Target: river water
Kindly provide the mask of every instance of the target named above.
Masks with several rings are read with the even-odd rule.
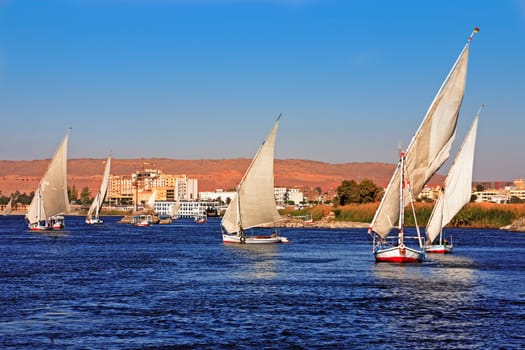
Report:
[[[82,217],[66,217],[67,230],[63,233],[45,234],[27,231],[22,216],[7,216],[0,219],[0,348],[93,349],[182,349],[191,348],[214,349],[397,349],[516,349],[525,346],[525,234],[495,230],[451,229],[456,250],[451,255],[429,255],[425,263],[403,265],[374,262],[366,229],[282,229],[280,234],[289,237],[291,244],[252,247],[222,244],[218,218],[201,225],[188,221],[142,228],[116,224],[117,218],[108,217],[104,226],[85,226]]]

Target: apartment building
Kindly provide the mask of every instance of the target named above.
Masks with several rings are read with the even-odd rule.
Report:
[[[107,201],[114,205],[120,205],[129,204],[142,205],[145,203],[156,201],[173,201],[187,199],[198,199],[198,180],[188,178],[187,175],[180,175],[164,174],[160,169],[142,169],[130,175],[114,175],[110,176],[107,197]]]

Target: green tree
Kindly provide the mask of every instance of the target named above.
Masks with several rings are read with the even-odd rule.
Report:
[[[359,203],[360,196],[358,184],[353,180],[343,180],[341,184],[337,189],[337,194],[340,206],[351,203]]]
[[[381,188],[374,184],[371,180],[365,179],[359,185],[359,203],[370,203],[379,200],[382,193],[382,188]]]
[[[80,194],[80,202],[82,205],[89,204],[91,201],[90,197],[91,195],[90,191],[89,193],[89,189],[86,185],[86,187],[83,187]]]
[[[25,192],[22,194],[18,195],[17,199],[16,197],[16,202],[27,205],[30,204],[35,194],[33,190],[28,196]]]
[[[485,188],[484,188],[483,184],[480,184],[476,185],[476,191],[479,192],[483,192]]]
[[[0,193],[0,204],[7,204],[9,201],[9,197],[3,195],[2,196],[0,191]]]
[[[369,203],[377,201],[381,199],[383,193],[383,189],[372,182],[371,180],[365,179],[361,183],[357,184],[354,180],[343,180],[341,184],[337,189],[337,198],[340,205],[343,205],[351,203]]]
[[[72,202],[74,201],[75,203],[78,199],[78,191],[75,185],[74,184],[72,188],[69,188],[68,186],[68,193],[69,201]]]

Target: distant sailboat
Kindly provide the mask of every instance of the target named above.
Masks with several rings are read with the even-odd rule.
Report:
[[[2,210],[2,215],[7,216],[5,215],[10,215],[12,211],[12,197],[11,197],[5,207],[3,211]]]
[[[199,224],[203,224],[207,222],[207,218],[206,215],[200,214],[199,214],[195,216],[194,221]]]
[[[38,185],[31,203],[25,217],[28,224],[29,229],[37,231],[55,229],[60,229],[64,227],[64,217],[57,215],[70,211],[67,189],[67,149],[69,133],[69,129],[65,137],[56,152],[46,172]]]
[[[178,212],[181,205],[179,200],[177,198],[177,201],[172,205],[170,213],[170,217],[173,219],[178,219],[179,217],[179,216]]]
[[[154,189],[148,200],[145,204],[146,209],[154,210],[156,197],[157,191],[158,190]]]
[[[423,187],[449,157],[451,146],[455,136],[457,121],[465,90],[468,61],[469,47],[473,37],[480,29],[475,28],[429,108],[420,126],[406,150],[400,154],[400,159],[368,231],[373,238],[373,254],[377,262],[394,262],[398,263],[415,262],[421,262],[425,254],[423,241],[416,221],[417,237],[405,237],[404,222],[405,206],[410,202],[415,221],[415,211],[413,204],[413,198],[419,194]],[[388,244],[387,238],[391,230],[397,225],[397,240]],[[417,247],[406,246],[407,238],[416,238]]]
[[[100,211],[103,205],[107,192],[109,182],[111,162],[111,156],[107,157],[104,173],[99,191],[95,197],[89,209],[85,220],[86,224],[103,224],[103,220],[100,217]]]
[[[140,214],[142,215],[137,215],[133,216],[132,220],[132,224],[135,226],[140,227],[147,227],[151,226],[153,220],[152,219],[152,215],[146,214]]]
[[[452,242],[448,243],[443,237],[442,230],[463,207],[466,204],[470,201],[472,189],[472,177],[474,158],[477,129],[480,108],[462,145],[456,156],[453,164],[450,169],[445,182],[444,190],[440,195],[435,205],[426,228],[425,232],[427,239],[425,247],[426,252],[431,253],[448,253],[452,252],[453,246]],[[439,239],[434,244],[434,242],[439,235]]]
[[[268,136],[259,149],[252,162],[238,185],[236,192],[236,196],[230,203],[225,213],[221,222],[223,241],[225,243],[255,244],[274,243],[283,243],[289,241],[284,237],[279,236],[275,228],[271,234],[257,235],[247,235],[247,230],[253,231],[254,228],[272,224],[280,219],[280,215],[276,207],[274,192],[274,151],[276,138],[280,116],[279,116]]]

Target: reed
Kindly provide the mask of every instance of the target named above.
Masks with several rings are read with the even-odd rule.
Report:
[[[448,226],[451,227],[468,227],[491,228],[497,228],[511,224],[515,220],[521,217],[525,217],[525,204],[506,204],[484,203],[468,203],[452,220]],[[298,210],[286,209],[281,212],[284,214],[299,215],[312,215],[313,220],[317,221],[333,212],[336,221],[371,222],[380,203],[357,204],[350,204],[343,206],[334,207],[330,206],[319,206]],[[414,206],[416,214],[416,219],[419,226],[425,226],[430,218],[434,203],[415,203]],[[414,226],[415,222],[412,213],[411,205],[405,209],[405,226]]]

